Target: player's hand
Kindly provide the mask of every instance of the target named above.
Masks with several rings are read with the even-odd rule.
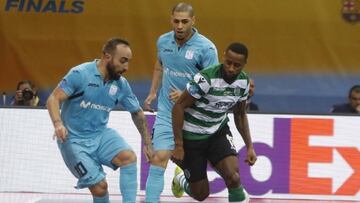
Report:
[[[254,165],[257,159],[256,153],[255,152],[253,148],[249,148],[251,149],[248,149],[247,153],[247,157],[245,161],[247,164],[251,166]]]
[[[356,108],[357,113],[360,113],[360,106],[359,104]]]
[[[145,111],[154,112],[154,109],[151,108],[151,104],[154,99],[156,98],[156,94],[149,94],[145,100],[144,103],[144,109]]]
[[[182,93],[182,91],[172,88],[170,93],[169,95],[169,99],[174,102],[176,102],[180,97]]]
[[[147,144],[145,143],[143,147],[143,151],[147,162],[149,162],[153,159],[154,155],[154,153],[153,148],[151,143]]]
[[[65,127],[62,122],[56,122],[55,125],[55,130],[54,139],[55,137],[60,140],[61,143],[64,143],[66,140],[68,132],[66,128]]]
[[[182,165],[182,162],[184,158],[184,151],[183,146],[177,145],[176,144],[175,148],[172,153],[171,160],[176,164],[180,166]]]

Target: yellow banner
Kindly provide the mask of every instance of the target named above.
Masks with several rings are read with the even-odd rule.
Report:
[[[41,88],[53,87],[70,68],[80,63],[100,57],[102,45],[109,38],[115,36],[125,38],[130,41],[134,54],[134,58],[126,75],[127,79],[150,79],[156,55],[156,39],[163,33],[171,30],[170,19],[170,11],[176,1],[150,0],[0,0],[0,58],[1,62],[0,73],[0,90],[14,89],[18,81],[22,79],[31,79]],[[187,1],[192,4],[195,10],[196,20],[196,26],[200,32],[210,38],[218,47],[220,60],[223,51],[231,41],[240,41],[246,43],[250,49],[249,60],[247,71],[251,73],[270,74],[290,73],[299,74],[347,74],[360,73],[360,63],[358,58],[360,47],[359,0],[305,0],[297,1],[281,0],[275,1],[261,0],[245,1],[241,0],[205,1]]]

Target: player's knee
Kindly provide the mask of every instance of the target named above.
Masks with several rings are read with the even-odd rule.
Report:
[[[106,181],[104,180],[101,181],[95,185],[94,185],[90,187],[89,188],[90,192],[91,190],[92,195],[98,197],[102,197],[106,195],[108,191],[107,192],[108,188],[108,185]]]
[[[232,188],[234,188],[240,186],[240,177],[238,172],[235,172],[230,174],[224,178],[225,180],[225,184],[226,182],[227,187]]]
[[[196,185],[198,186],[191,187],[190,185],[191,189],[191,195],[195,200],[200,201],[204,201],[209,195],[209,187],[203,184],[202,186]]]
[[[166,167],[171,155],[171,151],[159,151],[157,152],[156,152],[152,160],[151,159],[151,164],[154,165],[161,167],[166,168]]]
[[[191,195],[195,200],[200,201],[204,201],[209,195],[209,193],[203,192],[202,193],[198,193],[194,194],[192,193]]]
[[[123,151],[119,153],[113,158],[112,163],[119,167],[127,165],[131,163],[133,163],[137,161],[137,157],[135,153],[133,151],[127,150],[128,151]]]

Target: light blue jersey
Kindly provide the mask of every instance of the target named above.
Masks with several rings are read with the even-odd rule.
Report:
[[[155,150],[173,150],[173,138],[171,117],[171,113],[174,103],[169,98],[169,93],[174,89],[183,91],[186,87],[186,85],[193,77],[199,71],[212,65],[218,64],[218,56],[216,47],[212,42],[203,35],[199,34],[197,30],[193,28],[194,34],[189,40],[179,47],[175,40],[175,35],[174,31],[166,33],[159,37],[157,44],[158,58],[163,68],[162,86],[159,93],[158,102],[158,110],[154,127],[154,136],[153,141]]]
[[[58,139],[58,145],[65,163],[74,176],[78,178],[77,188],[82,188],[89,187],[96,184],[105,178],[105,173],[101,165],[105,165],[115,170],[118,167],[112,163],[113,158],[122,151],[127,150],[132,150],[124,138],[115,130],[107,127],[110,111],[120,103],[125,110],[132,112],[136,112],[141,110],[139,103],[132,91],[126,79],[122,77],[118,80],[114,80],[104,83],[104,80],[97,68],[96,61],[81,64],[71,69],[58,86],[70,97],[62,105],[61,114],[62,120],[69,133],[66,141],[62,144]],[[127,170],[120,170],[120,174]],[[136,166],[133,172],[136,174]]]
[[[96,135],[96,133],[100,132],[106,129],[110,111],[120,103],[124,109],[130,112],[138,112],[141,108],[137,99],[133,93],[126,79],[122,76],[118,81],[113,80],[105,83],[96,65],[96,60],[94,61],[81,64],[71,69],[69,72],[60,83],[59,85],[70,98],[62,104],[61,115],[64,125],[69,130],[69,138],[74,137],[90,138]]]

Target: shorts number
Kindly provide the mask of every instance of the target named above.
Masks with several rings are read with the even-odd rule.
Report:
[[[78,173],[80,177],[82,177],[87,174],[87,170],[86,169],[83,165],[82,162],[80,162],[74,167],[77,172]]]

